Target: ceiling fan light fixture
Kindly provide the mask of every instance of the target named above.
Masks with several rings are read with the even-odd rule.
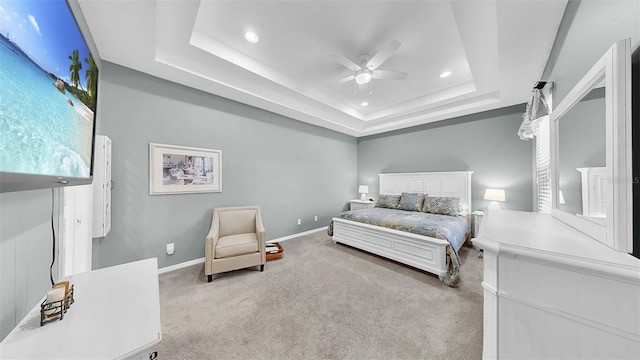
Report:
[[[255,32],[250,31],[246,31],[248,32],[245,32],[244,36],[247,41],[251,43],[256,43],[259,41],[259,37],[258,36]]]
[[[440,78],[444,78],[448,77],[452,74],[451,71],[444,71],[444,72],[440,74]]]
[[[364,101],[361,103],[362,108],[363,107],[364,107],[368,106],[368,102]]]
[[[369,83],[371,81],[372,75],[370,71],[361,71],[355,76],[355,80],[357,84],[361,85]]]

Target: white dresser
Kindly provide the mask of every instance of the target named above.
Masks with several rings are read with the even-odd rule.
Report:
[[[640,359],[640,260],[628,254],[617,252],[546,214],[500,210],[490,210],[485,214],[480,232],[472,244],[484,250],[484,330],[483,359]]]
[[[62,319],[40,326],[40,303],[38,303],[0,344],[0,358],[5,359],[128,359],[145,360],[150,358],[150,354],[161,338],[159,291],[157,258],[149,259],[73,275],[67,278],[74,287],[74,302]]]

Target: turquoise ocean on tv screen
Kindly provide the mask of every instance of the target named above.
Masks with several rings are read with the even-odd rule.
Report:
[[[19,47],[4,36],[0,36],[0,171],[18,173],[52,175],[72,177],[88,177],[90,173],[93,127],[93,112],[67,90],[64,94],[55,87],[55,80],[29,58]],[[68,104],[68,99],[73,105]]]

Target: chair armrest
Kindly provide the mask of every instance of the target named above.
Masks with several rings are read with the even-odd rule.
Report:
[[[257,211],[256,216],[256,236],[258,240],[259,250],[262,264],[266,263],[266,252],[265,248],[266,244],[265,231],[264,225],[263,225],[260,211]]]
[[[261,212],[258,210],[256,213],[256,233],[265,233],[265,229],[262,221]]]
[[[212,217],[212,221],[209,233],[206,235],[205,244],[205,274],[212,274],[212,261],[215,257],[215,247],[219,238],[219,220],[217,215],[215,211]]]
[[[219,238],[219,234],[210,232],[207,236],[205,240],[205,252],[207,255],[210,254],[214,257],[215,249],[215,245],[216,245]]]

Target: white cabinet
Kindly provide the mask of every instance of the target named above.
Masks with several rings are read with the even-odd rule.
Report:
[[[91,198],[93,193],[93,189],[92,185],[80,185],[74,186],[63,187],[59,189],[59,231],[60,247],[59,276],[65,276],[90,271],[92,268],[92,211]]]
[[[92,238],[105,237],[109,232],[111,228],[111,192],[112,188],[111,171],[111,141],[107,136],[97,135],[95,141],[94,163],[93,186],[93,227]]]
[[[108,137],[98,135],[95,142],[94,161],[93,184],[76,186],[63,187],[59,189],[59,210],[60,249],[59,276],[65,276],[92,270],[92,238],[106,236],[111,227],[111,141]]]
[[[640,266],[640,260],[628,254],[620,253],[564,224],[547,214],[503,210],[489,211],[484,215],[481,234],[472,243],[484,250],[484,332],[483,359],[640,359]]]

